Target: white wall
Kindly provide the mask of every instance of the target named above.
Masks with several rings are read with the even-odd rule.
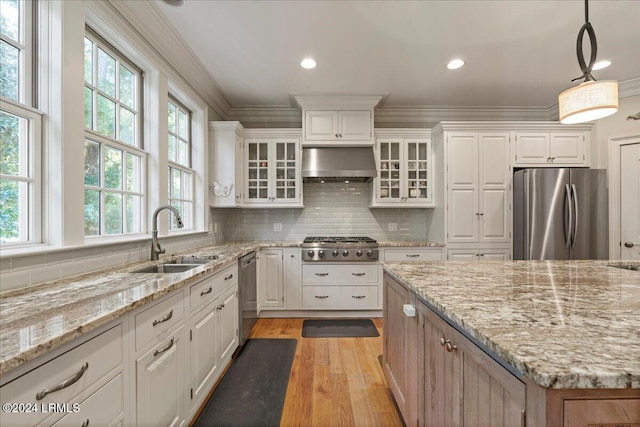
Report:
[[[613,138],[636,135],[640,135],[640,120],[626,120],[629,115],[640,113],[640,95],[628,97],[619,99],[619,111],[611,116],[598,120],[595,125],[594,140],[592,144],[592,168],[608,168],[608,164],[609,156],[608,152],[609,139]]]

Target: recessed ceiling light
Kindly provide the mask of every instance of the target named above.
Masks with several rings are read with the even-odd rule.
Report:
[[[597,62],[593,65],[592,70],[600,70],[605,68],[611,65],[611,61],[607,60],[602,60]]]
[[[316,62],[314,59],[310,58],[306,58],[302,60],[300,64],[303,68],[308,69],[312,69],[316,67]]]
[[[453,59],[447,64],[447,68],[451,70],[457,69],[461,68],[464,64],[465,63],[463,60],[459,59]]]

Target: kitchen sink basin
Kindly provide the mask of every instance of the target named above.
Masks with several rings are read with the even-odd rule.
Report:
[[[200,266],[202,264],[182,264],[167,263],[163,264],[151,266],[133,271],[133,273],[162,273],[166,274],[175,273],[179,273],[187,271]]]
[[[213,256],[209,258],[190,258],[186,257],[186,258],[177,259],[165,262],[163,265],[201,265],[206,264],[218,258],[217,256]]]

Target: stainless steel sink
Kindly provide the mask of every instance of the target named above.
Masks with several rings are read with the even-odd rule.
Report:
[[[162,273],[166,274],[175,273],[179,273],[187,271],[198,267],[203,264],[184,264],[164,263],[166,264],[155,265],[133,271],[131,272],[136,273]]]
[[[635,271],[640,271],[640,263],[634,263],[614,263],[606,264],[610,267],[618,268],[623,269]]]
[[[206,264],[218,258],[217,256],[214,256],[210,258],[191,258],[187,257],[173,260],[163,263],[163,265],[182,265],[186,264],[193,265],[201,265]]]

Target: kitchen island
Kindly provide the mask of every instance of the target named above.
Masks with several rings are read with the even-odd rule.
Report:
[[[466,348],[484,355],[501,370],[522,385],[523,397],[526,401],[526,411],[518,415],[530,425],[572,425],[564,418],[575,411],[585,413],[603,403],[606,411],[617,410],[615,399],[624,403],[621,412],[632,417],[640,417],[640,272],[607,266],[614,263],[602,261],[491,261],[477,263],[455,262],[385,263],[385,330],[390,353],[402,343],[409,350],[401,358],[385,353],[385,370],[401,408],[405,401],[404,415],[408,425],[413,425],[412,419],[428,416],[430,400],[438,389],[435,374],[443,356],[460,354],[459,359],[447,362],[446,367],[453,376],[447,380],[463,383],[462,389],[444,393],[444,400],[462,408],[459,417],[463,417],[470,396],[464,395],[464,380],[468,370]],[[425,381],[414,385],[410,378],[397,371],[404,364],[404,371],[411,370],[412,357],[418,358],[413,370],[424,371]],[[402,328],[409,329],[409,336],[399,340],[396,336]],[[425,336],[430,330],[438,341],[430,344]],[[473,346],[456,344],[451,334]],[[457,363],[463,364],[460,372],[454,371]],[[572,402],[583,403],[587,406],[572,406]],[[418,310],[414,320],[412,307]],[[429,328],[429,319],[437,323]],[[415,333],[417,345],[411,345]]]

